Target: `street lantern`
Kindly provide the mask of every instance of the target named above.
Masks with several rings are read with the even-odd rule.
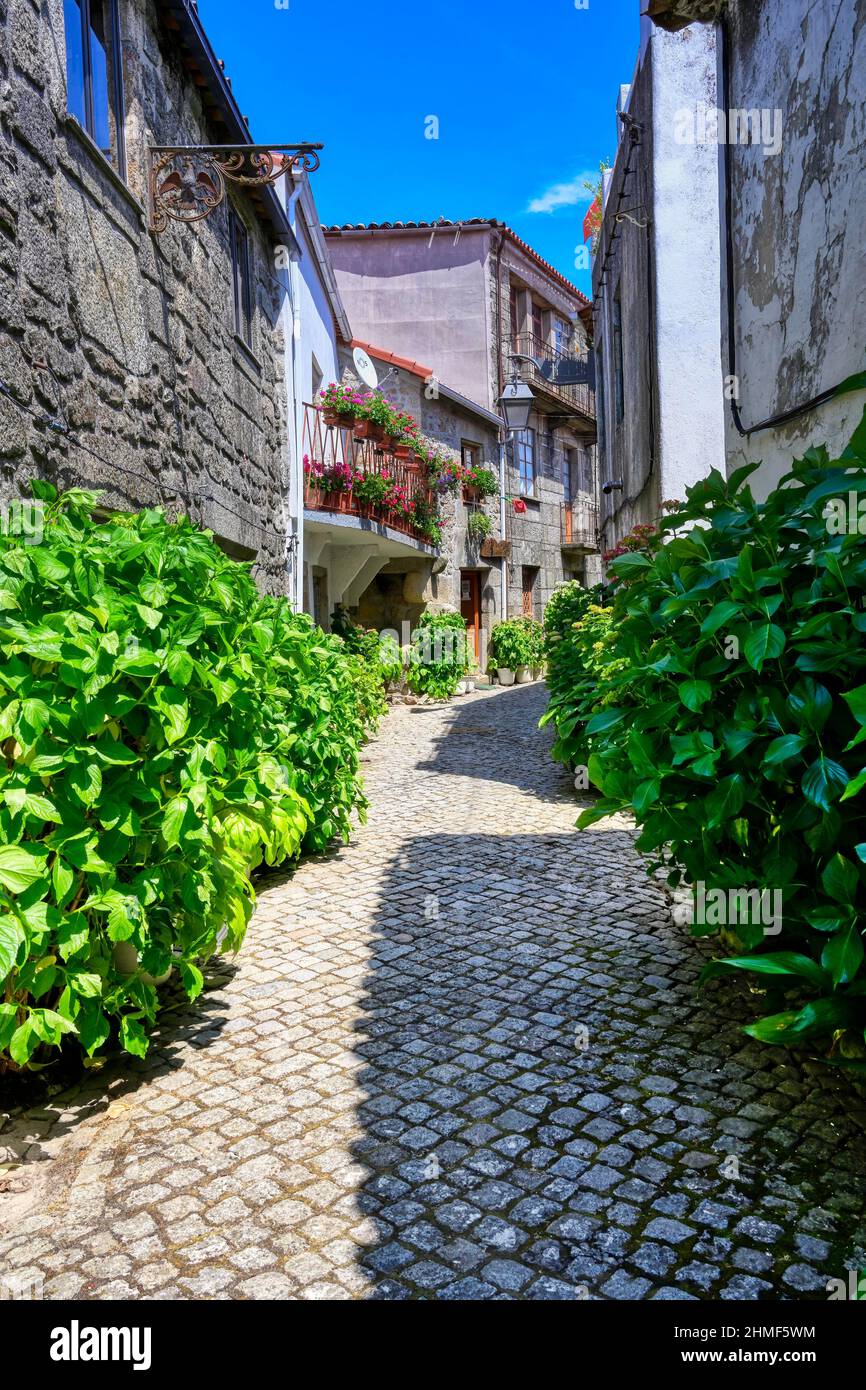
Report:
[[[519,379],[516,372],[510,382],[505,386],[502,397],[498,401],[507,431],[522,431],[528,428],[529,420],[534,401],[533,393],[527,384]]]

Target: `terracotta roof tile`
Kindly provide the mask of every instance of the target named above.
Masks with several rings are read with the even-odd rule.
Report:
[[[352,348],[359,347],[378,360],[387,362],[425,379],[433,377],[433,369],[359,339],[353,338],[350,344]]]

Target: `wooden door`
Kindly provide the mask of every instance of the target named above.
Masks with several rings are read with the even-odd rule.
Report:
[[[474,653],[476,664],[480,656],[481,602],[481,592],[480,575],[477,571],[461,570],[460,574],[461,596],[461,614],[466,621],[470,651]]]

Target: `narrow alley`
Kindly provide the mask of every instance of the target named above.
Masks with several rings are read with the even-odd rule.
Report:
[[[109,1064],[39,1111],[15,1117],[0,1142],[23,1160],[24,1182],[0,1194],[0,1267],[54,1299],[457,1299],[826,1298],[827,1281],[866,1258],[860,1182],[866,1147],[846,1086],[816,1064],[806,1073],[786,1052],[750,1043],[737,1029],[745,1016],[741,987],[695,992],[703,954],[672,921],[663,893],[647,878],[624,822],[575,831],[576,802],[568,776],[547,757],[548,734],[536,728],[546,693],[540,684],[472,694],[450,705],[397,706],[365,756],[370,819],[347,847],[264,885],[243,953],[215,964],[199,1006],[167,1004],[147,1060]]]

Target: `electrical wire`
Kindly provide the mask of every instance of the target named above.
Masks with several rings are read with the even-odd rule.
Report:
[[[12,402],[21,412],[27,415],[42,427],[70,442],[106,467],[141,481],[152,482],[148,475],[136,470],[127,468],[113,460],[109,460],[95,450],[72,431],[66,422],[47,413],[40,413],[19,399],[4,381],[0,380],[0,395]],[[261,534],[283,540],[283,533],[251,521],[248,517],[209,493],[201,493],[194,500],[200,504],[210,502]]]

